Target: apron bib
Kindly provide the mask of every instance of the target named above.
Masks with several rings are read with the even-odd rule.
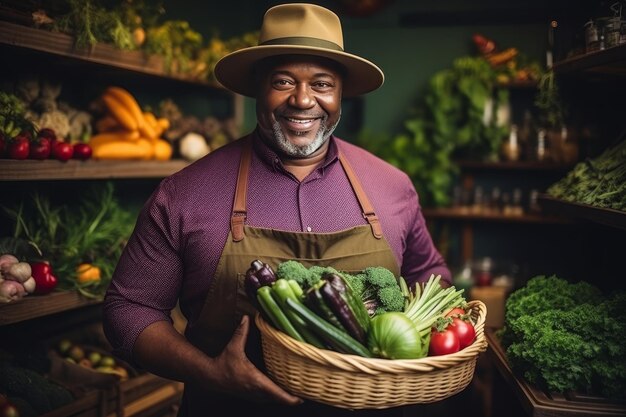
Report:
[[[355,272],[370,266],[383,266],[399,276],[399,267],[392,251],[382,234],[380,224],[356,176],[340,151],[339,159],[360,204],[368,224],[337,232],[325,233],[294,232],[245,226],[247,182],[251,158],[251,141],[243,146],[231,221],[231,230],[211,284],[200,316],[187,336],[192,343],[210,356],[217,356],[230,340],[243,315],[254,317],[256,310],[248,299],[244,287],[245,273],[253,260],[259,259],[276,269],[278,263],[289,260],[296,260],[308,267],[314,265],[331,266],[338,270]],[[213,395],[196,387],[186,386],[180,416],[205,416],[216,415],[217,409],[229,409],[229,415],[307,416],[322,415],[326,417],[345,414],[355,416],[354,412],[307,401],[301,406],[291,407],[252,403],[220,393]],[[251,320],[246,352],[251,361],[260,369],[264,370],[259,333]],[[387,415],[384,410],[377,410],[375,416]]]

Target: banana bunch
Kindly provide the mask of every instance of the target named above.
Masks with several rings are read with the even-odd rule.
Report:
[[[145,160],[170,160],[174,149],[169,142],[160,137],[169,128],[170,122],[165,118],[158,118],[151,112],[144,112],[134,97],[126,90],[117,86],[109,86],[102,95],[101,99],[107,111],[105,115],[96,121],[95,126],[96,134],[90,139],[89,143],[93,149],[93,158],[104,160],[126,159]]]

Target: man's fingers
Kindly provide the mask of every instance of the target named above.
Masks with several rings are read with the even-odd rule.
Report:
[[[243,315],[239,325],[235,330],[231,339],[229,343],[230,346],[240,351],[244,351],[249,331],[249,318],[247,315]]]

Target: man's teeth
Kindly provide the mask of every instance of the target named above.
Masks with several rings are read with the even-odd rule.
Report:
[[[286,119],[290,122],[304,124],[309,123],[315,120],[316,119],[298,119],[288,118]]]

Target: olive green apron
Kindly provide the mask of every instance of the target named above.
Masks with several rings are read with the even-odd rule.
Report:
[[[209,288],[205,303],[198,319],[187,336],[192,343],[211,356],[219,354],[231,338],[243,315],[254,315],[256,311],[248,299],[244,287],[244,276],[252,261],[258,258],[275,268],[281,262],[292,259],[297,260],[308,266],[314,265],[331,266],[339,270],[350,271],[359,271],[369,266],[384,266],[399,276],[399,267],[392,251],[382,234],[381,227],[369,201],[352,169],[340,152],[339,158],[362,209],[364,217],[368,220],[368,224],[333,233],[316,233],[294,232],[245,226],[247,184],[251,155],[251,141],[243,146],[231,221],[231,231]],[[354,416],[353,412],[308,402],[296,407],[275,406],[263,404],[254,404],[219,393],[212,395],[195,387],[186,386],[180,415],[191,416],[217,415],[217,407],[227,407],[229,415],[265,415],[272,416],[289,415],[299,416],[324,414],[329,416],[344,413]],[[259,331],[251,323],[246,352],[251,361],[263,370]]]

